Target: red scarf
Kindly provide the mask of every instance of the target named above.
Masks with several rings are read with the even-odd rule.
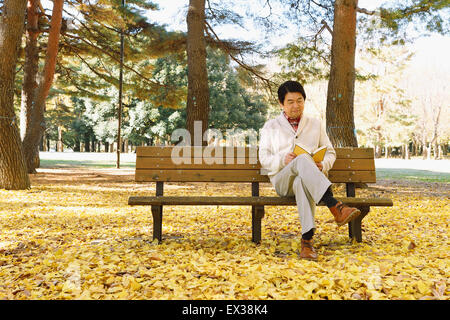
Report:
[[[299,121],[300,123],[301,116],[297,118],[293,119],[288,117],[286,113],[283,110],[283,114],[288,121],[291,125],[296,133],[297,132]]]

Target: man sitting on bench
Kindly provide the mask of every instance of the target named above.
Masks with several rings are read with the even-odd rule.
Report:
[[[331,183],[326,176],[328,172],[332,167],[336,158],[336,154],[332,145],[320,120],[306,116],[303,113],[306,96],[304,89],[301,84],[295,81],[287,81],[280,86],[278,90],[279,105],[283,111],[277,118],[267,121],[261,131],[259,150],[259,159],[262,167],[268,171],[268,176],[278,195],[283,196],[295,196],[302,230],[301,251],[300,255],[301,259],[317,260],[317,254],[314,249],[312,239],[315,228],[314,214],[316,205],[320,202],[325,203],[333,215],[338,226],[344,225],[358,216],[360,212],[357,208],[353,208],[339,202],[334,198],[331,188]],[[301,144],[313,150],[325,145],[328,149],[322,162],[315,162],[309,154],[302,154],[298,156],[292,152],[295,144]]]

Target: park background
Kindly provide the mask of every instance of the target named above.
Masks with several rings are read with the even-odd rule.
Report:
[[[372,41],[367,41],[359,33],[356,54],[356,68],[358,76],[355,87],[355,103],[354,112],[356,133],[359,146],[375,147],[376,157],[416,157],[444,159],[449,151],[450,128],[448,103],[450,92],[450,62],[447,57],[450,50],[450,38],[446,32],[429,31],[418,17],[405,27],[405,35],[392,36],[383,43],[374,34]],[[46,128],[41,147],[41,151],[117,151],[118,64],[98,49],[92,57],[73,52],[61,58],[70,62],[57,75],[47,103]],[[253,41],[258,47],[256,52],[242,50],[243,60],[250,65],[258,65],[278,83],[286,79],[294,78],[304,83],[308,97],[305,112],[325,120],[327,91],[326,73],[329,66],[320,59],[329,59],[325,48],[331,44],[330,34],[322,30],[318,39],[324,42],[324,47],[318,46],[317,51],[305,52],[301,50],[317,33],[317,29],[306,26],[296,19],[288,19],[284,16],[288,2],[274,2],[271,7],[263,1],[251,1],[245,4],[239,4],[235,10],[240,17],[234,25],[227,20],[215,28],[219,38],[245,42]],[[260,82],[248,78],[234,61],[219,51],[211,49],[208,54],[208,67],[211,109],[208,127],[223,130],[234,128],[259,130],[266,119],[280,112],[275,94],[270,95]],[[135,73],[125,70],[124,101],[124,122],[122,126],[122,152],[132,152],[137,145],[154,144],[170,144],[171,131],[184,126],[186,101],[181,99],[172,104],[151,99],[152,92],[138,93],[149,85],[141,82],[133,84]],[[166,48],[164,53],[152,51],[151,47],[134,42],[125,43],[125,64],[135,64],[136,59],[151,72],[149,78],[172,84],[186,93],[186,61],[175,57],[181,48]],[[168,32],[186,32],[187,2],[182,0],[157,1],[160,10],[149,10],[141,13],[152,23],[162,24]],[[373,11],[385,1],[359,1],[359,6]],[[271,8],[270,29],[261,28],[258,18],[268,15]],[[80,16],[76,8],[68,7],[74,16],[67,20],[74,23]],[[224,14],[231,10],[227,6],[215,4],[217,11]],[[100,39],[94,38],[88,40],[101,46]],[[82,74],[73,84],[72,74]],[[51,9],[51,2],[43,1],[44,7]],[[109,36],[116,37],[116,47],[120,42],[118,33]],[[282,21],[285,26],[276,28],[277,21]],[[90,81],[95,81],[95,95]],[[159,53],[164,56],[150,59]],[[386,7],[395,5],[386,1]],[[445,20],[447,10],[441,14]],[[70,94],[62,95],[65,89]]]
[[[20,190],[0,189],[0,299],[449,299],[449,289],[449,132],[449,7],[445,1],[359,1],[357,42],[354,111],[355,132],[359,146],[373,147],[376,155],[377,182],[357,191],[357,196],[392,197],[395,206],[388,208],[373,208],[364,221],[364,242],[349,244],[347,231],[326,223],[331,217],[325,209],[318,207],[316,215],[318,229],[315,241],[319,255],[318,263],[298,259],[301,236],[296,208],[269,208],[263,221],[263,242],[257,246],[250,241],[251,213],[247,207],[167,207],[163,226],[164,242],[158,245],[151,238],[152,220],[148,209],[127,206],[129,195],[154,195],[154,183],[134,183],[135,147],[143,145],[169,145],[172,130],[186,126],[188,85],[186,46],[186,18],[188,1],[126,1],[128,12],[121,11],[121,1],[42,0],[38,10],[35,69],[27,69],[27,44],[33,32],[23,33],[14,78],[14,116],[1,113],[10,128],[20,129],[24,147],[27,141],[26,121],[26,104],[36,104],[25,85],[25,73],[34,74],[37,85],[48,84],[42,115],[36,115],[37,125],[44,124],[41,134],[27,133],[37,148],[24,148],[32,165],[29,186]],[[331,38],[326,28],[333,25],[333,1],[256,1],[244,2],[207,1],[213,10],[207,12],[208,21],[225,46],[208,41],[207,60],[210,111],[207,125],[223,131],[234,128],[258,131],[266,120],[280,113],[273,87],[288,78],[305,83],[307,98],[305,112],[326,120]],[[165,195],[242,195],[242,186],[235,184],[169,183]],[[64,4],[54,75],[50,75],[45,66],[52,56],[49,28],[54,3]],[[120,100],[120,30],[125,30],[122,96]],[[117,169],[118,107],[121,100],[123,104],[121,128],[120,169]],[[390,19],[379,20],[379,8],[392,9]],[[264,183],[260,195],[274,195],[274,189]],[[336,185],[334,190],[339,196],[345,192],[343,185]],[[2,175],[6,167],[1,157],[0,170]]]

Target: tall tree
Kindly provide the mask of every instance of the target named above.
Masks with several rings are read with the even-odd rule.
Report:
[[[368,50],[361,58],[359,67],[369,73],[375,75],[372,79],[356,84],[358,94],[355,98],[355,120],[358,134],[359,144],[375,146],[375,157],[381,157],[382,146],[388,147],[401,146],[405,150],[405,146],[410,140],[414,131],[414,126],[418,119],[411,106],[412,96],[405,91],[405,86],[401,81],[405,76],[407,66],[411,59],[412,54],[406,47],[390,45]]]
[[[26,129],[31,127],[32,123],[32,113],[34,93],[37,87],[37,81],[36,79],[38,71],[39,58],[39,54],[37,41],[39,33],[39,0],[28,0],[27,3],[26,28],[26,38],[25,55],[23,83],[22,88],[21,100],[20,131],[21,139],[24,140],[26,133]]]
[[[110,90],[112,86],[119,88],[120,71],[119,73],[120,57],[119,35],[123,29],[124,37],[124,52],[125,60],[123,66],[123,118],[121,130],[125,129],[126,117],[133,99],[145,101],[151,101],[156,105],[162,105],[169,108],[178,104],[182,100],[186,100],[186,94],[175,87],[159,83],[160,81],[152,76],[155,59],[168,53],[185,51],[186,35],[180,32],[169,32],[163,27],[150,22],[145,14],[150,10],[158,10],[157,5],[147,0],[138,0],[126,1],[126,6],[121,6],[121,1],[113,0],[92,1],[66,0],[67,6],[64,15],[70,22],[67,29],[62,31],[61,48],[58,60],[57,71],[59,75],[54,87],[58,92],[79,97],[88,97],[95,107],[99,107],[98,113],[103,114],[102,103],[93,103],[101,101],[107,103],[109,107],[117,108],[117,90]],[[106,124],[111,120],[117,122],[117,113],[111,115],[112,119],[104,119]],[[107,139],[113,138],[109,134],[114,134],[117,140],[117,131],[108,131]]]
[[[187,107],[187,117],[186,128],[191,134],[191,141],[192,145],[196,144],[194,134],[194,121],[202,121],[202,135],[198,141],[202,144],[202,137],[208,126],[209,106],[209,99],[208,76],[206,66],[206,56],[205,25],[205,0],[190,0],[187,16],[187,49],[188,71],[188,84]]]
[[[194,121],[202,121],[202,134],[208,127],[208,122],[210,110],[209,103],[208,80],[208,75],[206,65],[206,44],[213,48],[218,48],[228,55],[246,74],[263,83],[267,87],[273,84],[261,72],[261,66],[251,66],[243,61],[242,54],[248,52],[255,52],[257,48],[255,44],[246,41],[226,40],[220,39],[212,27],[216,25],[231,24],[243,27],[242,20],[242,15],[235,12],[234,10],[238,5],[242,5],[242,2],[236,1],[217,1],[213,6],[213,1],[207,0],[207,9],[205,5],[206,0],[190,0],[187,16],[187,25],[188,29],[187,36],[188,78],[187,117],[186,127],[192,134],[194,130]],[[257,16],[248,9],[246,15],[253,19],[258,20]],[[195,144],[201,141],[195,141],[195,137],[190,141]]]
[[[32,94],[31,110],[26,111],[31,115],[31,123],[27,123],[27,127],[25,130],[25,135],[23,139],[23,144],[28,171],[30,173],[35,173],[38,166],[39,168],[39,151],[38,147],[45,129],[44,113],[46,101],[54,78],[59,42],[62,20],[63,0],[53,0],[53,7],[48,40],[45,63],[42,71],[38,77],[38,86]]]
[[[354,117],[354,98],[355,76],[356,23],[357,7],[358,0],[336,0],[334,6],[334,17],[333,32],[331,52],[331,63],[330,78],[328,84],[326,118],[328,134],[333,145],[337,147],[358,146],[355,130]]]
[[[26,4],[26,0],[4,0],[0,13],[0,188],[9,189],[24,189],[29,188],[30,184],[23,155],[23,151],[18,128],[15,121],[15,115],[13,103],[14,97],[14,83],[18,51],[22,34],[24,22]]]
[[[416,22],[420,25],[424,25],[426,30],[444,34],[448,32],[450,25],[444,14],[449,11],[450,5],[449,1],[435,0],[417,0],[407,3],[396,3],[393,7],[385,9],[381,8],[375,11],[369,11],[358,7],[358,0],[335,0],[334,5],[334,18],[331,54],[331,66],[327,97],[327,130],[334,145],[339,147],[346,146],[358,146],[354,121],[355,56],[357,21],[357,12],[381,17],[379,28],[385,28],[384,35],[380,37],[380,41],[384,41],[389,37],[394,44],[401,44],[408,39],[406,28],[412,22]]]
[[[71,22],[69,27],[62,32],[60,59],[58,65],[60,73],[58,84],[60,89],[68,94],[72,94],[75,87],[79,95],[101,100],[110,99],[117,101],[117,97],[110,97],[102,95],[100,89],[106,88],[112,85],[119,87],[120,42],[119,37],[121,30],[124,29],[124,54],[126,58],[124,65],[124,93],[143,99],[150,99],[162,86],[156,80],[152,78],[153,60],[168,53],[185,51],[186,38],[184,34],[177,32],[169,32],[163,27],[150,22],[144,14],[150,10],[157,10],[157,6],[148,0],[138,0],[128,1],[126,6],[122,8],[121,1],[108,0],[84,2],[77,0],[66,0],[68,4],[65,15]],[[177,99],[167,101],[172,97],[167,97],[159,103],[170,104],[177,103],[178,96],[176,91]],[[81,72],[80,68],[88,69],[89,72]],[[167,91],[172,91],[176,88],[166,88]]]
[[[384,41],[394,44],[402,44],[410,38],[406,29],[414,22],[416,29],[425,27],[426,30],[443,34],[448,33],[450,24],[447,18],[450,6],[449,1],[435,0],[420,0],[396,2],[386,2],[385,6],[373,11],[358,7],[358,0],[280,0],[288,9],[288,17],[317,32],[313,37],[300,37],[310,43],[299,50],[303,54],[306,48],[312,50],[306,50],[307,54],[316,52],[316,56],[328,60],[322,49],[318,44],[319,36],[324,30],[328,29],[332,35],[329,88],[327,95],[327,125],[330,138],[336,146],[357,146],[353,112],[354,80],[361,77],[355,74],[354,63],[354,56],[356,43],[357,13],[363,14],[358,19],[358,34],[366,44],[375,42],[375,46]],[[311,71],[310,59],[304,59],[305,63],[300,63],[295,69]],[[333,21],[333,31],[327,24]],[[298,62],[303,62],[298,58]]]

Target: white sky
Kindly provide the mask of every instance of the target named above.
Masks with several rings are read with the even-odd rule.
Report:
[[[442,68],[450,71],[450,59],[447,58],[450,56],[450,36],[433,35],[433,36],[419,39],[414,43],[412,47],[416,54],[412,61],[413,63],[418,64],[437,63],[441,64]],[[153,21],[162,24],[166,24],[169,30],[187,31],[186,22],[185,20],[187,7],[189,0],[151,0],[159,5],[160,11],[149,12],[147,16]],[[248,31],[238,28],[230,26],[226,26],[221,28],[214,28],[222,39],[233,38],[238,38],[244,40],[258,40],[262,35],[250,25]],[[382,4],[392,2],[383,0],[359,0],[358,6],[370,10],[377,8]],[[284,37],[278,35],[270,39],[270,43],[275,47],[279,47],[293,39],[289,36]],[[42,3],[45,8],[52,8],[52,3],[48,0],[42,0]],[[267,8],[256,7],[251,10],[256,10],[262,14],[267,11]],[[276,12],[276,7],[275,2],[272,2],[273,8]],[[254,0],[253,3],[258,3]],[[247,3],[252,0],[244,2]]]
[[[432,35],[434,36],[419,38],[412,46],[413,50],[416,54],[411,63],[429,63],[432,61],[440,61],[443,68],[447,68],[450,72],[450,61],[448,58],[450,55],[450,36]],[[160,11],[151,12],[147,15],[150,19],[156,22],[166,24],[170,30],[186,31],[187,29],[185,20],[187,7],[189,0],[152,0],[160,6]],[[242,40],[258,40],[257,30],[246,31],[239,28],[225,27],[220,29],[216,30],[221,37],[225,38],[235,38],[239,35]],[[370,10],[375,9],[384,3],[388,3],[393,1],[377,0],[359,0],[358,6]],[[277,37],[272,39],[272,45],[279,47],[291,39],[290,37]],[[258,7],[256,10],[263,12],[266,9]]]

